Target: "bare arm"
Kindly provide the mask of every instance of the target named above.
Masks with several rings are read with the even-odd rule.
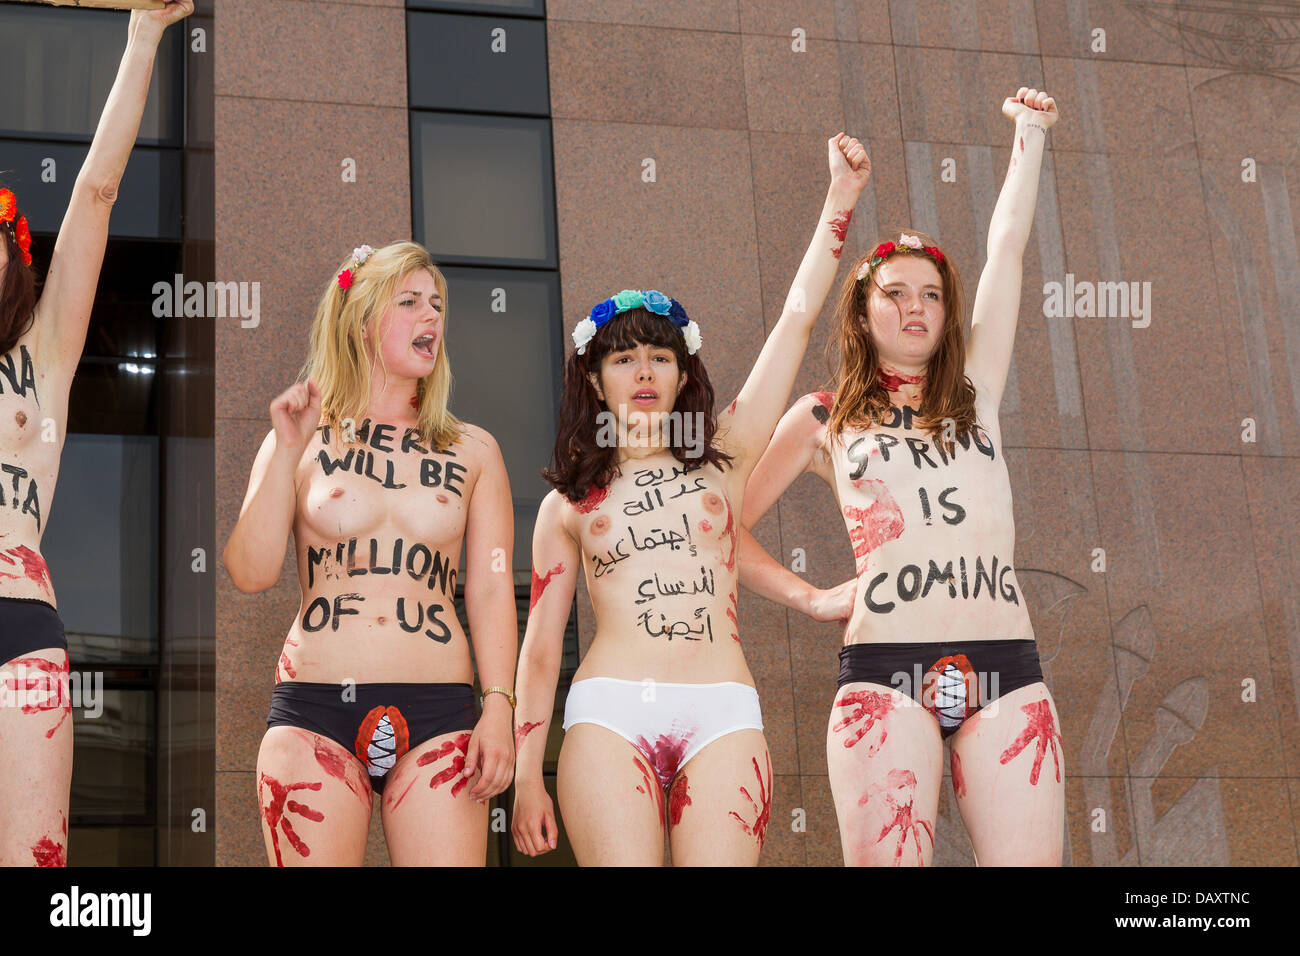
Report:
[[[512,572],[513,506],[507,473],[498,444],[486,431],[473,427],[469,441],[482,441],[483,466],[470,496],[466,528],[466,561],[465,606],[481,689],[496,687],[512,690],[517,642],[517,620]],[[512,712],[508,699],[500,693],[488,694],[483,703],[483,714],[472,736],[466,762],[467,772],[481,764],[482,776],[469,795],[482,801],[506,789],[513,774]]]
[[[1046,133],[1058,116],[1053,98],[1039,91],[1021,88],[1016,98],[1004,101],[1003,112],[1015,121],[1015,136],[1007,175],[990,223],[987,246],[987,259],[978,285],[972,316],[972,329],[966,369],[976,388],[988,394],[999,405],[1011,363],[1020,306],[1023,255],[1033,222]]]
[[[321,396],[313,382],[295,384],[271,402],[269,410],[274,427],[264,440],[253,465],[248,488],[239,517],[223,552],[222,561],[236,586],[247,594],[262,591],[274,585],[279,576],[292,527],[296,506],[295,476],[298,464],[319,421]]]
[[[739,542],[739,578],[741,585],[765,598],[805,614],[809,613],[810,599],[817,589],[770,556],[749,531],[798,477],[811,469],[814,464],[821,422],[814,415],[816,409],[825,407],[816,395],[808,395],[799,399],[781,419],[766,450],[750,475],[745,491]]]
[[[193,0],[170,0],[164,11],[133,11],[129,25],[127,46],[85,162],[80,169],[53,251],[37,311],[36,332],[39,349],[56,373],[70,381],[81,356],[106,245],[110,215],[132,147],[135,143],[146,101],[158,45],[167,26],[193,13]]]
[[[840,134],[828,141],[831,182],[814,234],[795,277],[781,313],[734,404],[719,416],[719,428],[727,428],[726,449],[737,458],[736,468],[746,474],[758,460],[788,400],[804,356],[809,337],[836,274],[846,231],[858,198],[870,175],[870,164],[864,148],[855,140]]]
[[[579,542],[570,536],[563,519],[569,505],[557,491],[547,495],[539,510],[533,537],[533,580],[530,611],[519,662],[515,739],[516,747],[515,809],[512,829],[517,848],[532,857],[555,847],[557,830],[553,804],[543,785],[543,767],[546,742],[552,717],[563,652],[563,639],[582,563]]]

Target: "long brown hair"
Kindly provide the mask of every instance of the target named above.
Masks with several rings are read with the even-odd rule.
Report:
[[[890,394],[879,377],[879,353],[871,337],[866,320],[871,287],[877,287],[878,264],[863,282],[856,279],[860,267],[874,256],[875,243],[869,252],[858,259],[852,266],[841,287],[835,313],[837,335],[827,343],[828,362],[834,367],[834,349],[838,349],[839,363],[832,388],[835,397],[826,428],[833,441],[839,440],[844,429],[876,427],[891,413]],[[945,315],[942,335],[928,362],[917,426],[939,442],[946,419],[955,423],[952,437],[960,439],[976,426],[975,389],[965,374],[966,351],[964,327],[964,300],[960,277],[951,259],[945,255],[940,262],[926,252],[898,246],[884,261],[900,256],[922,257],[934,264],[941,277]],[[923,246],[939,247],[929,235],[905,228],[902,232],[919,237]]]
[[[672,410],[687,416],[702,413],[704,448],[698,457],[687,457],[687,448],[671,446],[672,455],[691,472],[707,463],[721,467],[733,457],[715,447],[714,391],[703,363],[696,355],[688,355],[683,334],[672,322],[643,308],[630,309],[613,317],[598,330],[582,355],[572,352],[566,362],[559,425],[550,468],[541,470],[542,477],[573,502],[582,501],[593,488],[604,488],[618,475],[617,446],[602,447],[598,442],[598,414],[606,410],[588,375],[599,374],[604,356],[643,345],[673,350],[679,370],[688,376]]]
[[[31,328],[35,318],[34,311],[37,299],[35,274],[33,268],[24,264],[13,227],[11,223],[0,227],[0,239],[4,244],[8,260],[0,290],[0,355],[8,353]],[[20,215],[15,213],[14,223]]]

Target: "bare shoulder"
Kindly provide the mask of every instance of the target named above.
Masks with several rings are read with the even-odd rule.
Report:
[[[463,458],[466,465],[480,469],[502,459],[501,451],[498,443],[492,434],[480,426],[467,422],[461,422],[462,429],[460,436],[453,447],[454,452]]]
[[[572,516],[576,513],[573,505],[566,496],[562,495],[558,490],[553,489],[544,496],[539,507],[536,525],[536,529],[552,533],[562,530],[571,537],[575,537],[569,523]]]

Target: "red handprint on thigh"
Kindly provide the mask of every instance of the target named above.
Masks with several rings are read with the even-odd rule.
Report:
[[[37,657],[18,658],[5,665],[4,689],[6,694],[19,693],[22,701],[22,714],[32,714],[58,709],[62,712],[58,722],[44,734],[47,739],[53,737],[71,712],[71,703],[67,685],[69,668],[66,652],[61,663]],[[21,676],[10,672],[14,668],[21,669]]]
[[[281,829],[291,846],[304,858],[310,856],[310,848],[296,833],[288,817],[288,813],[295,813],[307,820],[322,822],[325,818],[323,813],[289,798],[290,793],[297,790],[319,791],[322,787],[322,782],[305,782],[283,785],[266,773],[261,773],[259,779],[259,803],[261,803],[264,785],[270,792],[270,801],[262,805],[262,815],[270,831],[277,866],[283,866],[277,829]]]
[[[885,784],[873,785],[859,801],[859,806],[865,806],[874,799],[883,799],[886,812],[892,815],[874,842],[879,845],[895,826],[901,830],[895,850],[893,866],[900,865],[903,850],[910,836],[915,841],[918,863],[923,865],[924,857],[920,836],[923,829],[934,848],[933,830],[930,822],[916,818],[914,814],[914,800],[917,781],[913,771],[902,769],[894,769],[888,772]]]
[[[864,690],[846,693],[835,702],[836,707],[851,707],[855,708],[832,727],[832,732],[837,733],[860,721],[864,721],[863,725],[844,739],[844,747],[849,748],[858,743],[873,727],[877,721],[882,721],[894,708],[894,701],[888,694]],[[868,755],[874,757],[887,738],[887,732],[882,723],[879,740],[868,747]]]
[[[765,840],[766,831],[770,821],[771,801],[771,793],[765,781],[756,758],[751,758],[758,786],[757,792],[758,796],[757,800],[750,794],[746,787],[739,787],[741,795],[750,802],[751,808],[756,815],[753,824],[747,824],[739,814],[733,811],[729,815],[735,818],[746,833],[755,836],[761,849]],[[770,754],[765,754],[767,769],[767,780],[770,785],[771,769]]]
[[[1028,717],[1027,726],[1018,737],[1000,756],[1000,763],[1004,765],[1021,753],[1031,741],[1037,740],[1034,758],[1030,774],[1030,785],[1037,785],[1046,751],[1050,745],[1054,760],[1057,782],[1061,781],[1059,744],[1061,740],[1052,712],[1050,701],[1045,698],[1020,707]]]

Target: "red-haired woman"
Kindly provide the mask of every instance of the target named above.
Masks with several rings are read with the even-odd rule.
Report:
[[[857,141],[841,134],[828,141],[831,184],[818,224],[782,311],[737,399],[714,419],[714,393],[699,355],[700,331],[677,302],[657,292],[623,292],[597,306],[573,333],[578,348],[567,361],[560,429],[547,479],[555,488],[541,504],[533,538],[534,592],[518,675],[516,800],[513,828],[519,850],[533,856],[555,846],[556,820],[542,781],[543,756],[559,671],[563,633],[580,570],[584,572],[596,615],[596,634],[568,692],[558,773],[558,799],[579,864],[662,864],[666,827],[674,864],[756,864],[770,817],[773,776],[753,680],[746,665],[737,625],[736,535],[745,484],[788,400],[813,324],[834,278],[848,220],[870,173],[865,150]]]
[[[1056,709],[1042,678],[1031,622],[1015,576],[1012,502],[997,413],[1011,360],[1021,292],[1022,256],[1032,224],[1045,135],[1058,116],[1052,97],[1024,87],[1001,108],[1016,123],[1010,167],[990,224],[987,259],[975,300],[968,350],[963,337],[964,315],[957,270],[931,238],[907,229],[861,258],[844,284],[837,311],[841,360],[834,393],[806,395],[785,414],[747,488],[742,524],[750,528],[802,472],[816,473],[833,489],[857,558],[856,579],[821,592],[767,556],[746,530],[742,532],[741,581],[757,593],[823,621],[847,620],[838,687],[828,724],[827,759],[847,865],[925,865],[931,860],[945,740],[951,740],[953,790],[979,864],[1060,864],[1063,837],[1064,763]]]
[[[156,50],[166,27],[193,12],[193,0],[172,0],[164,10],[131,13],[126,50],[91,146],[80,171],[50,259],[41,295],[37,299],[30,231],[13,192],[0,188],[0,413],[3,479],[0,483],[0,723],[0,865],[66,865],[67,821],[73,750],[67,642],[41,545],[65,443],[70,388],[83,348],[107,240],[110,214],[144,112]]]

